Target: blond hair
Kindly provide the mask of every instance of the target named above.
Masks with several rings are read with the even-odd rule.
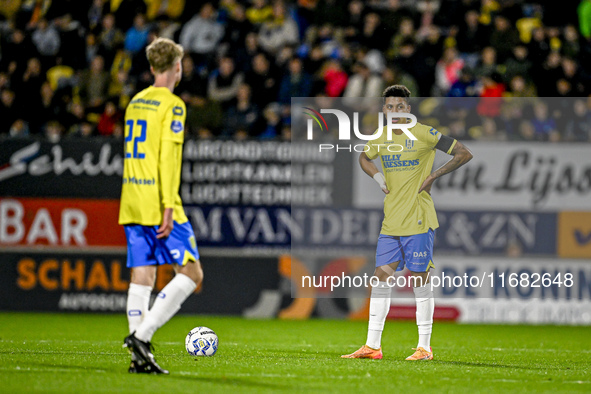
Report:
[[[183,58],[184,51],[182,46],[169,39],[159,37],[152,42],[146,49],[146,55],[149,62],[155,73],[162,73],[172,68],[176,62]]]

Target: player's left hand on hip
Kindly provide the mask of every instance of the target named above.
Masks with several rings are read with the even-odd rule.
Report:
[[[432,184],[434,180],[435,179],[430,176],[428,176],[423,183],[418,193],[420,194],[423,191],[427,192],[429,195],[431,190]]]

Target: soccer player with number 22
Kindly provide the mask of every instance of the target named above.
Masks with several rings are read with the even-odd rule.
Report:
[[[128,293],[127,314],[130,334],[124,339],[124,345],[131,353],[130,373],[169,374],[156,363],[152,352],[151,339],[156,330],[166,323],[180,308],[182,304],[201,282],[203,277],[194,232],[184,212],[179,192],[186,111],[185,103],[172,92],[181,79],[183,48],[169,39],[157,38],[145,50],[154,78],[154,84],[135,95],[127,107],[125,117],[125,155],[119,223],[124,226],[127,242],[127,265],[131,270],[131,279]],[[172,264],[177,275],[161,290],[150,309],[148,309],[150,297],[155,281],[157,265]]]

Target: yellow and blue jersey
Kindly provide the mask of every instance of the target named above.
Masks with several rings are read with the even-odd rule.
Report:
[[[186,108],[184,102],[167,88],[150,86],[134,96],[126,110],[125,117],[125,144],[123,180],[119,220],[119,224],[137,224],[147,226],[161,225],[164,208],[173,208],[173,220],[178,223],[187,222],[179,193],[180,177],[182,161],[182,146],[184,139],[184,127],[186,115]]]
[[[426,192],[417,193],[423,182],[431,172],[435,156],[435,148],[442,134],[432,127],[418,123],[413,127],[408,129],[418,140],[412,140],[405,134],[397,135],[392,132],[392,140],[387,140],[387,126],[379,137],[366,143],[365,152],[369,159],[380,157],[383,171],[389,191],[384,200],[384,219],[382,225],[381,234],[395,236],[406,236],[426,233],[430,229],[435,229],[439,226],[433,202],[430,195]],[[396,146],[388,147],[395,144],[400,145],[404,148],[399,152],[400,148]],[[447,151],[449,155],[456,142]]]

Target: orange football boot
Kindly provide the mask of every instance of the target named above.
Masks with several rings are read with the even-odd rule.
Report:
[[[425,360],[433,360],[433,354],[432,349],[431,347],[431,352],[426,351],[423,347],[417,347],[419,348],[414,348],[412,349],[416,351],[415,352],[414,354],[406,358],[406,360],[412,361]]]
[[[383,355],[381,349],[382,348],[377,349],[373,349],[365,345],[353,353],[341,356],[341,358],[352,358],[375,359],[382,359]]]

